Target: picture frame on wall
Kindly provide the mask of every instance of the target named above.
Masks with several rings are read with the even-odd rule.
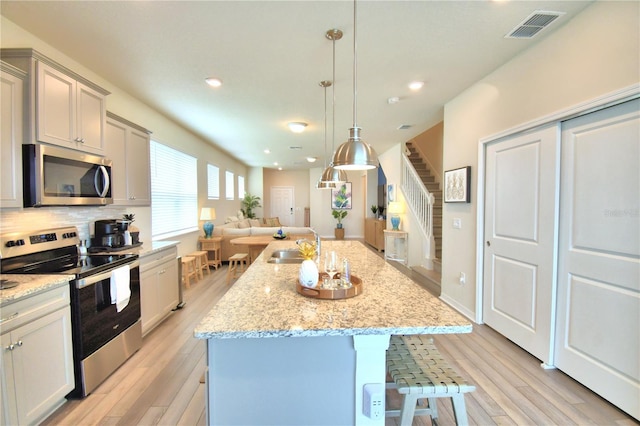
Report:
[[[450,170],[444,172],[444,202],[449,203],[470,203],[471,166],[468,166]]]
[[[389,184],[387,187],[387,194],[388,202],[394,202],[395,200],[394,186],[393,184]]]
[[[345,182],[335,189],[332,189],[331,196],[331,203],[332,209],[352,209],[352,182]]]

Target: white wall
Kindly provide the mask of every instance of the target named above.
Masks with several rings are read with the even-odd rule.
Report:
[[[310,225],[324,238],[335,238],[334,230],[337,222],[332,216],[331,201],[331,190],[325,189],[321,190],[316,188],[316,184],[324,169],[318,168],[309,169],[309,185],[308,183],[310,210]],[[347,171],[348,181],[352,183],[352,209],[348,210],[348,214],[342,221],[345,232],[345,238],[364,238],[364,219],[366,216],[367,187],[368,185],[366,177],[368,172],[356,171]]]
[[[477,188],[478,140],[502,131],[638,83],[640,76],[640,2],[596,2],[579,15],[545,39],[472,86],[445,105],[443,168],[447,170],[468,165],[472,166],[471,204],[444,204],[443,215],[442,297],[470,316],[475,313],[476,279],[476,216],[478,212]],[[462,229],[453,229],[451,224],[453,217],[462,218]],[[466,272],[467,285],[458,284],[459,272]]]
[[[199,206],[215,207],[217,216],[213,224],[222,224],[225,217],[236,213],[241,207],[240,200],[226,201],[222,192],[222,200],[207,200],[206,191],[207,173],[205,164],[210,163],[220,167],[221,173],[220,183],[223,190],[225,185],[224,171],[228,170],[247,177],[247,167],[160,113],[134,98],[98,74],[65,55],[62,47],[51,45],[27,32],[3,16],[0,16],[0,46],[4,48],[33,48],[52,59],[111,92],[107,99],[107,109],[112,112],[152,131],[152,139],[171,146],[197,158],[198,168]],[[7,232],[17,227],[24,230],[32,229],[42,223],[46,227],[74,224],[79,226],[81,235],[89,232],[88,223],[98,219],[113,218],[120,218],[123,212],[136,213],[136,224],[140,229],[140,240],[151,241],[151,215],[149,207],[126,208],[121,207],[95,208],[50,208],[9,210],[3,209],[0,213],[0,232]],[[178,247],[179,256],[195,250],[201,230],[170,239],[182,242]]]

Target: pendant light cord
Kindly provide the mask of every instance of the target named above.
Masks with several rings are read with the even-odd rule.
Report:
[[[332,40],[333,50],[332,83],[333,81],[332,92],[332,153],[332,157],[335,151],[335,83],[336,80],[335,75],[335,36]]]
[[[357,126],[357,118],[356,114],[357,106],[357,80],[356,76],[357,72],[357,42],[356,13],[357,12],[356,7],[356,0],[354,0],[354,35],[353,48],[354,54],[353,77],[353,87],[354,91],[353,98],[353,127],[356,128]]]
[[[327,164],[327,111],[327,98],[326,91],[327,93],[327,88],[326,84],[320,84],[323,86],[324,92],[324,165],[326,170]]]

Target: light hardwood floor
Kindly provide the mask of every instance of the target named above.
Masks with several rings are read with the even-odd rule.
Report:
[[[193,337],[193,330],[199,321],[227,291],[225,276],[228,267],[224,266],[196,283],[184,292],[185,307],[173,313],[160,325],[143,339],[143,347],[90,395],[84,399],[68,401],[46,420],[43,425],[205,425],[205,387],[200,381],[205,369],[205,343]],[[437,346],[461,374],[478,387],[476,391],[465,395],[470,425],[636,425],[636,421],[558,370],[543,370],[538,360],[486,326],[474,326],[473,334],[434,336]],[[454,424],[450,403],[439,400],[439,425]],[[413,425],[431,425],[429,417],[415,417]],[[397,394],[389,394],[388,399],[391,404],[398,402]],[[396,418],[387,418],[386,426],[397,425]]]

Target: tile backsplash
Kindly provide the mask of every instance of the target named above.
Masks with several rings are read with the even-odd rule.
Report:
[[[121,219],[123,214],[128,213],[132,210],[121,206],[105,206],[103,207],[58,207],[32,208],[17,210],[0,211],[0,233],[8,233],[20,231],[38,230],[45,229],[69,226],[76,226],[81,240],[89,240],[94,231],[94,223],[96,220],[109,219]]]

